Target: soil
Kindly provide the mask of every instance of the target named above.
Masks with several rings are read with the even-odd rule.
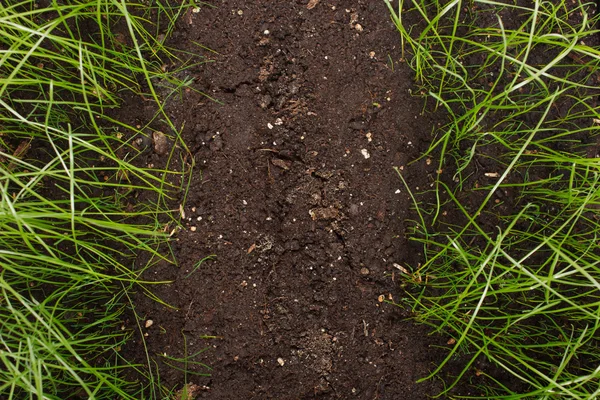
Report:
[[[184,207],[184,229],[177,233],[172,247],[179,265],[161,263],[147,272],[147,279],[172,282],[152,287],[157,296],[172,307],[162,305],[140,294],[135,298],[149,354],[156,355],[162,385],[177,390],[192,382],[196,398],[227,399],[425,399],[443,389],[439,379],[419,383],[447,353],[449,336],[429,335],[430,328],[415,324],[402,300],[404,293],[398,267],[410,269],[422,261],[421,248],[406,239],[406,221],[413,217],[410,198],[393,167],[399,167],[415,193],[429,187],[435,175],[435,164],[424,158],[413,163],[429,145],[437,116],[423,111],[423,98],[412,95],[412,72],[402,60],[399,35],[391,21],[384,1],[336,0],[271,2],[222,0],[184,14],[168,45],[211,61],[181,71],[193,84],[168,100],[167,109],[196,161],[189,191],[178,200]],[[123,110],[128,118],[143,121],[153,113],[132,100]],[[146,357],[142,339],[132,340],[124,355],[143,364]],[[182,363],[164,358],[189,356],[188,375],[167,365],[164,361],[182,368]],[[160,164],[168,151],[161,148],[148,155],[148,163]],[[198,265],[200,260],[212,254],[213,258]],[[154,323],[146,329],[144,321],[150,319]]]

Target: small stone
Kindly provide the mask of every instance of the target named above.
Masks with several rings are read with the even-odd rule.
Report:
[[[355,27],[355,28],[358,32],[362,32],[364,30],[362,26],[362,25],[357,23],[354,27]]]
[[[150,320],[150,319],[146,321],[145,324],[145,328],[150,328],[153,324],[153,320]]]
[[[282,367],[285,365],[285,361],[281,358],[278,358],[277,360],[278,364]]]
[[[368,268],[364,267],[360,270],[361,275],[369,275],[370,272]]]
[[[197,227],[195,226],[191,226],[190,229],[190,231],[195,232],[197,229]]]
[[[361,149],[361,153],[365,159],[369,159],[371,157],[367,149]]]
[[[157,154],[162,156],[167,154],[169,151],[168,141],[167,138],[163,132],[158,131],[154,131],[153,134],[154,149],[156,153]]]
[[[242,11],[244,10],[238,10],[237,13],[239,16],[242,16],[244,12]]]
[[[270,123],[267,124],[268,129],[271,129],[269,130],[273,129],[273,125]]]

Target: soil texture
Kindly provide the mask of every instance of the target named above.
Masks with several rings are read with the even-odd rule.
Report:
[[[400,39],[383,0],[238,1],[224,0],[187,11],[181,18],[169,46],[213,60],[182,71],[194,84],[169,99],[166,110],[182,130],[196,164],[187,198],[182,197],[185,229],[177,232],[173,247],[179,265],[159,264],[145,278],[173,283],[153,287],[157,296],[175,308],[163,306],[140,294],[136,300],[141,317],[154,323],[142,325],[149,354],[157,357],[162,383],[171,388],[193,387],[196,398],[230,399],[424,399],[442,390],[441,381],[431,380],[417,384],[445,356],[448,337],[428,335],[429,328],[412,323],[410,310],[389,303],[402,303],[400,268],[415,267],[422,259],[420,247],[406,240],[405,220],[412,218],[410,198],[393,167],[399,167],[414,192],[423,190],[432,184],[436,165],[425,158],[408,166],[428,148],[435,121],[432,113],[424,113],[422,97],[411,96],[412,73],[401,58]],[[127,356],[143,363],[146,354],[141,340],[136,338],[125,351]],[[159,165],[167,153],[162,139],[146,160]],[[150,117],[151,110],[133,110],[133,104],[123,109],[132,120]],[[188,375],[162,362],[184,367],[182,363],[164,357],[188,358]],[[197,263],[212,254],[213,259]]]

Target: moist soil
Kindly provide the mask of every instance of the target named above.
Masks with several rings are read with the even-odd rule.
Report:
[[[173,250],[178,264],[160,263],[145,273],[147,280],[172,282],[152,289],[170,308],[139,294],[135,299],[149,355],[155,357],[162,385],[179,391],[186,383],[198,399],[425,399],[444,389],[441,380],[415,381],[427,375],[447,354],[449,336],[430,334],[431,328],[413,323],[410,310],[402,305],[405,294],[399,268],[412,269],[423,261],[420,246],[407,240],[408,221],[414,217],[408,193],[394,168],[399,168],[415,193],[429,189],[436,173],[435,163],[420,157],[429,146],[438,116],[424,109],[424,98],[412,95],[412,73],[402,58],[400,36],[391,21],[384,1],[341,1],[337,0],[272,2],[223,0],[186,12],[180,19],[168,45],[207,62],[189,66],[178,74],[194,83],[168,97],[167,112],[181,131],[195,162],[189,192],[181,194],[184,228],[174,235]],[[133,123],[150,119],[154,112],[133,98],[120,112]],[[127,358],[145,363],[144,341],[135,337],[124,351]],[[147,162],[159,166],[167,158],[162,150],[149,154]],[[185,364],[165,357],[188,358],[188,374],[181,372]],[[171,90],[164,84],[162,96]],[[197,263],[209,255],[213,259]]]

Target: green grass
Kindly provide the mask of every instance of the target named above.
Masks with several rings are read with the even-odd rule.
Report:
[[[408,303],[416,319],[455,339],[456,343],[448,348],[447,358],[430,374],[447,381],[442,395],[460,396],[453,390],[458,383],[475,387],[469,398],[563,398],[586,399],[598,397],[600,354],[597,350],[600,333],[600,207],[600,161],[595,156],[599,115],[597,107],[599,51],[586,43],[595,41],[598,34],[594,3],[533,1],[522,7],[511,2],[479,1],[472,2],[416,0],[389,6],[400,35],[407,61],[415,73],[415,81],[428,103],[448,114],[448,123],[438,131],[426,155],[437,158],[439,173],[433,195],[414,195],[414,203],[420,216],[411,238],[423,244],[424,261],[418,266],[407,266]],[[448,377],[445,366],[462,365],[460,373]],[[454,217],[452,224],[443,217],[447,212]],[[501,378],[498,369],[506,372]]]
[[[175,90],[185,84],[162,70],[162,58],[175,56],[158,38],[160,33],[169,34],[179,14],[189,5],[170,7],[165,3],[112,0],[49,2],[46,7],[33,0],[0,3],[0,320],[0,397],[11,399],[119,398],[123,399],[160,398],[166,392],[151,381],[149,385],[126,380],[124,371],[131,368],[147,374],[153,368],[150,354],[147,366],[133,365],[120,354],[135,326],[124,326],[124,312],[131,307],[130,295],[141,291],[152,297],[149,283],[141,279],[143,271],[160,260],[172,261],[166,248],[169,232],[178,224],[168,211],[169,200],[184,191],[189,170],[174,171],[169,163],[187,152],[177,129],[169,119],[154,88],[157,82],[168,79]],[[142,153],[133,141],[151,125],[162,124],[175,144],[165,167],[152,169],[136,161]],[[153,100],[157,111],[155,118],[140,128],[110,117],[125,93]],[[146,251],[150,262],[136,266],[135,258]]]

